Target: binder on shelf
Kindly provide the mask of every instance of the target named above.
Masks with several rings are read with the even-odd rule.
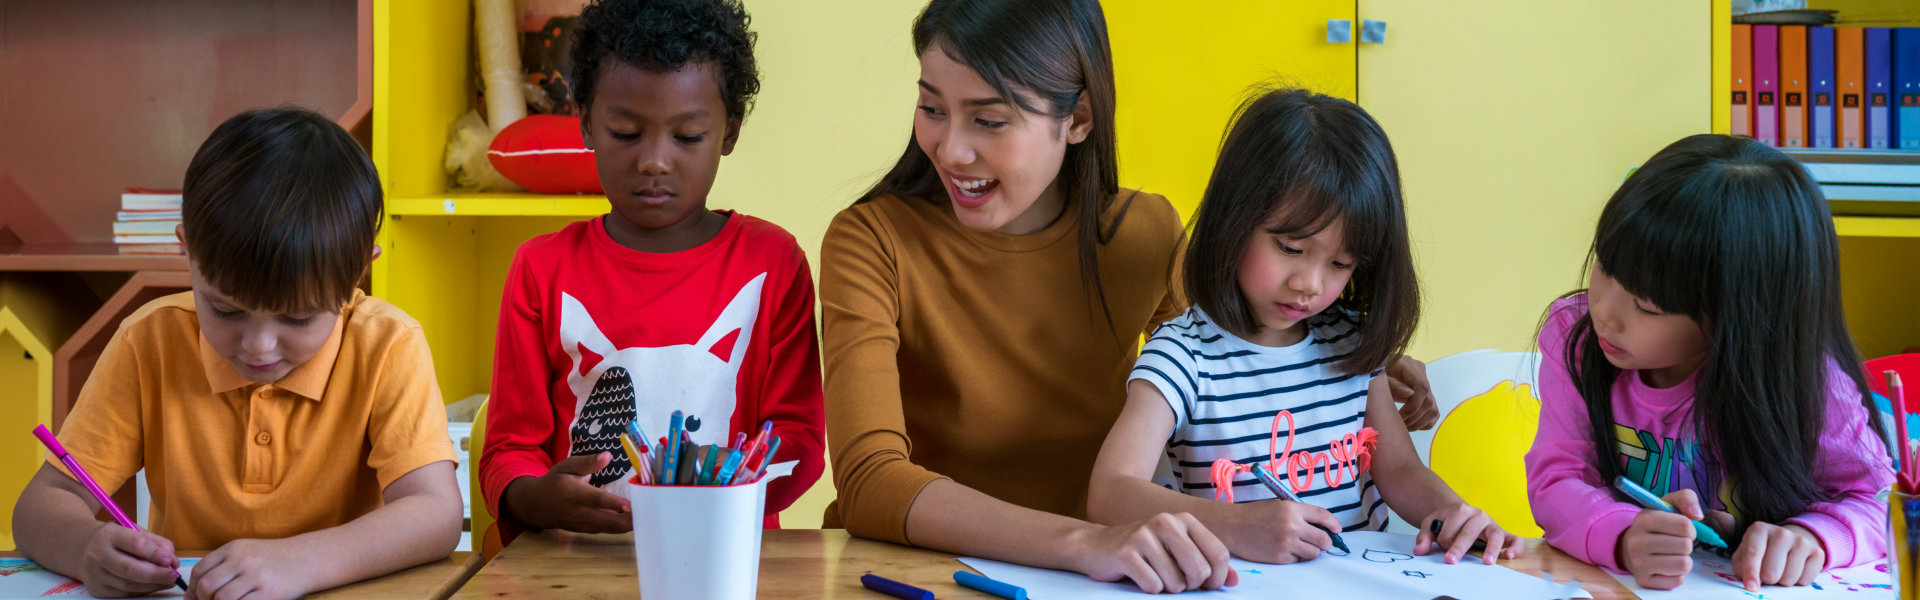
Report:
[[[1920,27],[1906,27],[1893,30],[1894,48],[1892,61],[1894,93],[1897,100],[1896,115],[1894,119],[1895,147],[1904,150],[1920,150]]]
[[[1809,148],[1835,148],[1835,87],[1834,30],[1829,27],[1808,27],[1808,34],[1808,121],[1810,125]]]
[[[1776,147],[1782,143],[1779,133],[1779,104],[1777,96],[1780,86],[1779,78],[1778,25],[1753,25],[1752,30],[1753,77],[1755,84],[1755,100],[1754,139]]]
[[[1890,29],[1882,27],[1865,28],[1865,43],[1863,47],[1867,96],[1866,101],[1866,127],[1867,149],[1891,149],[1896,127],[1892,120],[1892,82]]]
[[[1730,125],[1730,132],[1733,136],[1753,136],[1752,118],[1752,89],[1751,25],[1736,24],[1732,26],[1731,43],[1731,69],[1732,75]]]
[[[1807,148],[1807,57],[1806,26],[1778,26],[1779,78],[1779,110],[1781,117],[1780,131],[1781,147],[1790,148]]]
[[[1865,122],[1866,88],[1864,70],[1864,31],[1860,28],[1835,28],[1836,48],[1835,58],[1836,72],[1836,92],[1839,101],[1837,113],[1839,126],[1836,134],[1840,147],[1846,149],[1858,149],[1866,147]]]

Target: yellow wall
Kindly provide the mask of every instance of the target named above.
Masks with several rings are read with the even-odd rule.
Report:
[[[1353,20],[1355,2],[1334,0],[1246,1],[1191,3],[1130,0],[1104,2],[1113,54],[1118,101],[1116,119],[1121,185],[1164,195],[1188,218],[1201,200],[1230,117],[1253,85],[1276,84],[1309,89],[1350,100],[1354,98],[1355,44],[1326,43],[1325,30],[1328,19]]]
[[[1411,354],[1428,360],[1471,349],[1528,350],[1540,315],[1554,296],[1583,285],[1581,266],[1600,209],[1627,171],[1679,137],[1711,131],[1711,7],[1708,2],[1675,4],[1667,0],[1639,0],[1593,3],[1548,2],[1373,0],[1363,4],[1361,17],[1389,21],[1387,44],[1360,48],[1359,102],[1381,122],[1398,152],[1414,248],[1426,305]]]

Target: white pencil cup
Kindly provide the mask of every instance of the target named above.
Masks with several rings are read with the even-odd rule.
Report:
[[[646,600],[679,599],[735,600],[755,598],[768,482],[791,471],[792,462],[771,466],[757,483],[727,486],[654,486],[634,484],[631,478],[626,481],[632,508],[633,536],[641,597]]]

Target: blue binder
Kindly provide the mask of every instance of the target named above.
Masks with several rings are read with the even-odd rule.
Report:
[[[1891,149],[1896,135],[1896,125],[1892,118],[1892,108],[1894,104],[1891,62],[1892,54],[1890,29],[1882,27],[1872,27],[1865,30],[1864,58],[1867,99],[1867,111],[1866,126],[1868,142],[1867,149]]]
[[[1892,61],[1894,95],[1897,102],[1893,138],[1896,142],[1896,147],[1903,150],[1920,150],[1920,27],[1906,27],[1893,30],[1894,46]]]
[[[1834,31],[1829,27],[1808,27],[1808,57],[1809,106],[1811,130],[1810,148],[1835,148],[1835,104],[1834,100],[1835,84]]]

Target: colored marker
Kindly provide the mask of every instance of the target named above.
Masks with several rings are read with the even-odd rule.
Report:
[[[645,445],[645,440],[649,439],[639,427],[637,421],[629,421],[625,428],[626,432],[632,439],[636,445]]]
[[[1669,513],[1678,513],[1673,506],[1625,477],[1621,476],[1615,479],[1615,487],[1646,508]],[[1728,546],[1716,532],[1702,521],[1694,521],[1690,519],[1696,531],[1698,540],[1703,544],[1725,550]]]
[[[737,432],[732,443],[729,447],[730,450],[737,451],[743,449],[747,439],[745,432]]]
[[[656,481],[664,482],[665,485],[674,485],[678,482],[679,462],[679,441],[682,435],[682,429],[684,416],[681,411],[675,410],[670,417],[668,434],[666,439],[673,443],[665,443],[665,456],[660,477]]]
[[[731,485],[737,470],[744,456],[744,452],[736,450],[729,453],[721,467],[716,473],[712,481],[712,485]]]
[[[761,455],[758,467],[753,470],[752,477],[747,481],[752,482],[759,480],[770,465],[771,461],[781,442],[781,438],[775,434],[772,438],[765,452]]]
[[[630,462],[631,467],[642,484],[646,483],[650,479],[644,474],[649,463],[644,460],[642,453],[637,450],[634,444],[626,434],[622,433],[618,437],[620,443]]]
[[[58,441],[45,425],[37,425],[33,434],[67,467],[69,471],[109,513],[120,526],[137,531],[141,530],[95,482],[79,463]],[[187,585],[177,571],[174,571],[176,585],[183,591],[187,591]]]
[[[1260,464],[1256,464],[1252,466],[1252,471],[1258,480],[1271,490],[1276,496],[1286,500],[1298,503],[1306,503],[1295,494],[1284,486],[1270,471]],[[1349,548],[1341,537],[1324,526],[1314,523],[1308,523],[1313,527],[1327,533],[1330,537],[1334,546],[1344,552],[1350,552]]]
[[[713,485],[713,478],[717,473],[721,460],[720,454],[723,450],[721,446],[717,445],[707,446],[706,458],[702,464],[704,468],[697,480],[697,485]]]
[[[768,438],[771,434],[772,422],[770,421],[764,421],[760,429],[759,433],[755,435],[746,447],[747,455],[743,460],[743,464],[750,466],[754,464],[754,460],[758,457],[760,451],[765,449]]]
[[[679,462],[675,478],[676,485],[693,485],[696,479],[697,473],[701,466],[699,462],[702,456],[698,446],[690,442],[683,441],[680,446],[679,451],[683,458]]]
[[[866,574],[861,576],[862,585],[868,589],[905,600],[934,600],[935,596],[931,591],[926,590],[871,574]]]
[[[956,571],[953,575],[954,581],[963,586],[997,596],[1011,600],[1027,600],[1027,592],[1023,588],[995,580],[966,571]]]

